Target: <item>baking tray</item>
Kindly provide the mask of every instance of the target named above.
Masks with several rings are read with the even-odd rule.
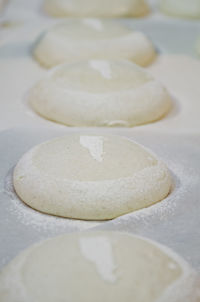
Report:
[[[173,86],[181,87],[181,79],[175,77],[174,82],[165,77],[165,65],[163,60],[163,68],[157,76],[153,65],[147,69],[162,81],[171,92],[174,103],[174,109],[166,118],[156,123],[128,129],[122,128],[72,128],[59,125],[41,118],[34,113],[29,107],[26,100],[28,89],[48,72],[42,68],[31,58],[31,52],[35,39],[42,30],[59,21],[45,16],[41,11],[41,1],[12,0],[0,20],[2,25],[0,29],[0,152],[1,163],[0,174],[0,268],[5,265],[23,249],[40,240],[67,232],[83,231],[87,229],[101,229],[118,231],[118,230],[146,236],[170,247],[181,255],[196,269],[200,271],[200,197],[200,167],[199,163],[200,145],[200,138],[199,103],[191,98],[189,90],[186,99]],[[173,188],[169,196],[163,201],[151,207],[125,215],[113,220],[105,222],[90,222],[60,218],[40,213],[30,208],[17,198],[12,185],[12,171],[19,158],[34,145],[54,137],[77,132],[85,133],[122,135],[134,140],[151,149],[168,165],[173,177]],[[189,55],[193,57],[188,63],[198,67],[199,62],[195,59],[196,55],[194,48],[196,38],[200,30],[200,24],[196,21],[182,21],[162,16],[157,11],[147,18],[134,20],[127,19],[121,21],[136,29],[142,30],[149,35],[156,46],[160,54],[180,54]],[[172,75],[174,71],[173,58],[167,61]],[[186,67],[183,73],[190,78],[193,72]],[[195,82],[191,89],[198,89],[200,85]],[[192,111],[187,114],[189,107]]]
[[[138,142],[149,148],[159,156],[168,166],[172,174],[173,180],[173,186],[172,191],[168,197],[163,201],[145,209],[128,214],[107,222],[91,222],[59,218],[40,213],[30,208],[17,198],[12,186],[12,170],[19,158],[34,145],[57,136],[80,132],[79,129],[55,130],[31,128],[33,129],[18,128],[4,131],[0,133],[0,150],[1,164],[0,177],[1,181],[0,186],[0,240],[1,244],[0,255],[0,266],[4,265],[22,249],[39,240],[49,237],[67,232],[80,231],[90,228],[110,229],[115,230],[126,231],[146,236],[164,244],[172,248],[180,254],[192,264],[196,269],[200,270],[200,204],[199,200],[200,192],[200,167],[199,163],[200,145],[200,135],[166,134],[162,134],[150,131],[139,132],[135,130],[128,133],[125,129],[115,129],[114,134],[125,136]],[[86,133],[95,134],[113,134],[113,129],[89,129]],[[85,133],[84,129],[81,133]]]
[[[21,126],[33,126],[38,125],[52,128],[61,129],[63,126],[47,121],[35,114],[28,106],[26,102],[26,97],[29,90],[37,81],[45,76],[48,71],[40,66],[32,57],[31,53],[38,35],[50,26],[58,22],[58,19],[49,18],[43,15],[40,10],[42,0],[38,1],[12,0],[4,15],[0,20],[1,24],[10,24],[12,25],[0,28],[0,97],[1,101],[0,120],[0,130]],[[199,68],[200,62],[197,65],[197,55],[195,51],[195,43],[200,31],[200,22],[192,21],[183,21],[162,17],[156,13],[149,17],[144,19],[129,19],[120,21],[126,23],[131,27],[137,30],[141,30],[147,34],[153,42],[156,47],[159,54],[164,56],[168,54],[182,54],[189,55],[195,59],[191,63],[189,59],[188,64],[193,64],[192,68]],[[183,98],[179,90],[172,96],[174,99],[174,108],[170,114],[164,119],[158,122],[137,127],[134,129],[166,132],[164,131],[187,133],[199,132],[200,126],[200,121],[198,112],[200,111],[200,104],[199,99],[187,101],[193,97],[189,92],[200,89],[198,81],[194,81],[193,86],[188,89],[187,98]],[[190,80],[193,75],[192,69],[180,62],[179,66],[174,67],[174,61],[169,59],[165,65],[163,62],[163,70],[157,75],[154,70],[155,63],[147,69],[160,80],[163,80],[164,85],[171,91],[176,86],[181,86],[181,78],[175,76],[175,68],[178,68],[184,77]],[[171,74],[165,78],[165,69],[168,65]],[[184,83],[182,86],[186,88]]]

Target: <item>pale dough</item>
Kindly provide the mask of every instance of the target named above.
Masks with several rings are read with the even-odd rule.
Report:
[[[32,108],[43,117],[66,125],[77,126],[124,126],[129,127],[148,123],[160,119],[166,115],[171,107],[171,103],[170,98],[166,90],[160,83],[156,81],[143,69],[132,63],[127,61],[103,60],[91,60],[89,61],[73,64],[66,64],[58,66],[54,69],[30,91],[29,98],[29,102]]]
[[[52,140],[37,146],[24,155],[15,168],[14,173],[14,186],[17,193],[22,200],[30,206],[40,211],[51,214],[71,218],[91,220],[100,220],[111,219],[129,212],[149,206],[163,199],[168,195],[171,185],[171,178],[168,170],[164,164],[139,145],[125,138],[117,136],[102,136],[82,135],[74,134]]]
[[[70,63],[93,58],[94,59],[112,59],[119,58],[131,60],[140,65],[147,65],[151,63],[155,56],[155,51],[153,45],[143,33],[133,30],[124,25],[120,22],[115,20],[87,19],[69,19],[51,28],[44,33],[37,42],[33,51],[33,55],[40,64],[46,67],[51,67],[65,62]]]
[[[161,4],[160,5],[161,9],[165,14],[179,17],[186,18],[200,18],[200,0],[161,0]]]
[[[149,11],[149,8],[145,0],[96,0],[44,0],[44,8],[47,13],[53,16],[58,17],[72,16],[81,17],[118,17],[122,16],[131,17],[137,17],[146,15]]]
[[[80,233],[63,235],[43,242],[33,246],[23,252],[18,256],[4,269],[0,275],[0,302],[55,302],[59,301],[82,302],[134,302],[198,302],[199,298],[198,287],[199,281],[196,275],[185,262],[170,250],[147,239],[126,234],[114,232],[91,232],[85,233]]]

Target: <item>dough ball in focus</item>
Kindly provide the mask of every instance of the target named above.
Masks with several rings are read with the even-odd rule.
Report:
[[[166,166],[152,154],[141,146],[125,138],[117,136],[112,136],[84,135],[74,134],[48,141],[35,147],[25,154],[15,167],[14,174],[14,187],[19,197],[27,204],[33,208],[42,212],[59,216],[78,219],[93,220],[103,220],[110,219],[151,205],[164,199],[169,193],[171,186],[171,176]]]

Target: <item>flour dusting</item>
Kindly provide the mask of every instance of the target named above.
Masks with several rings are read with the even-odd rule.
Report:
[[[84,238],[80,238],[80,248],[83,255],[86,259],[94,263],[98,272],[104,280],[113,283],[115,282],[117,278],[114,272],[116,268],[116,266],[114,262],[112,251],[112,245],[108,238],[104,237],[86,237]]]
[[[22,223],[26,226],[30,226],[40,231],[46,232],[49,234],[55,235],[60,234],[61,231],[75,231],[86,230],[91,228],[100,224],[100,222],[90,221],[78,220],[59,217],[42,213],[28,206],[22,201],[18,197],[14,190],[12,177],[13,171],[11,170],[7,176],[5,180],[4,188],[4,192],[9,198],[8,209],[9,213],[13,215]]]

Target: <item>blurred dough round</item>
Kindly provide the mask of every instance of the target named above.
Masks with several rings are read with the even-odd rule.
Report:
[[[185,18],[200,18],[200,0],[162,0],[160,6],[162,11],[168,15],[170,15]]]
[[[104,0],[64,0],[45,0],[44,4],[44,8],[47,13],[53,16],[58,17],[72,16],[73,17],[118,17],[122,16],[133,17],[137,17],[146,15],[149,11],[149,8],[145,0],[108,0],[110,1]]]
[[[63,235],[43,242],[33,246],[24,251],[13,260],[0,274],[0,298],[1,302],[54,302],[59,301],[82,302],[120,302],[124,301],[129,302],[199,302],[198,290],[199,282],[196,273],[191,270],[187,263],[170,250],[156,243],[144,238],[116,232],[83,232],[81,233]]]
[[[42,80],[31,89],[29,96],[29,102],[32,108],[43,117],[66,125],[77,126],[124,126],[129,127],[149,123],[157,120],[163,117],[169,110],[171,106],[170,98],[165,88],[151,77],[145,70],[131,62],[125,61],[117,61],[92,60],[73,64],[64,64],[55,68]]]
[[[171,178],[168,170],[164,164],[139,145],[125,138],[116,136],[103,136],[81,135],[76,134],[54,139],[37,146],[24,155],[15,168],[14,173],[14,186],[17,194],[23,201],[33,208],[43,212],[59,216],[79,219],[94,220],[100,220],[111,219],[129,212],[149,206],[163,199],[168,195],[171,185]]]
[[[69,19],[62,23],[56,25],[43,34],[37,42],[33,52],[33,55],[40,64],[46,67],[51,67],[65,62],[70,63],[93,58],[94,59],[112,59],[119,58],[131,60],[138,64],[143,66],[150,64],[153,60],[155,56],[155,52],[151,42],[149,40],[143,33],[132,30],[118,21],[111,20],[89,19]]]

